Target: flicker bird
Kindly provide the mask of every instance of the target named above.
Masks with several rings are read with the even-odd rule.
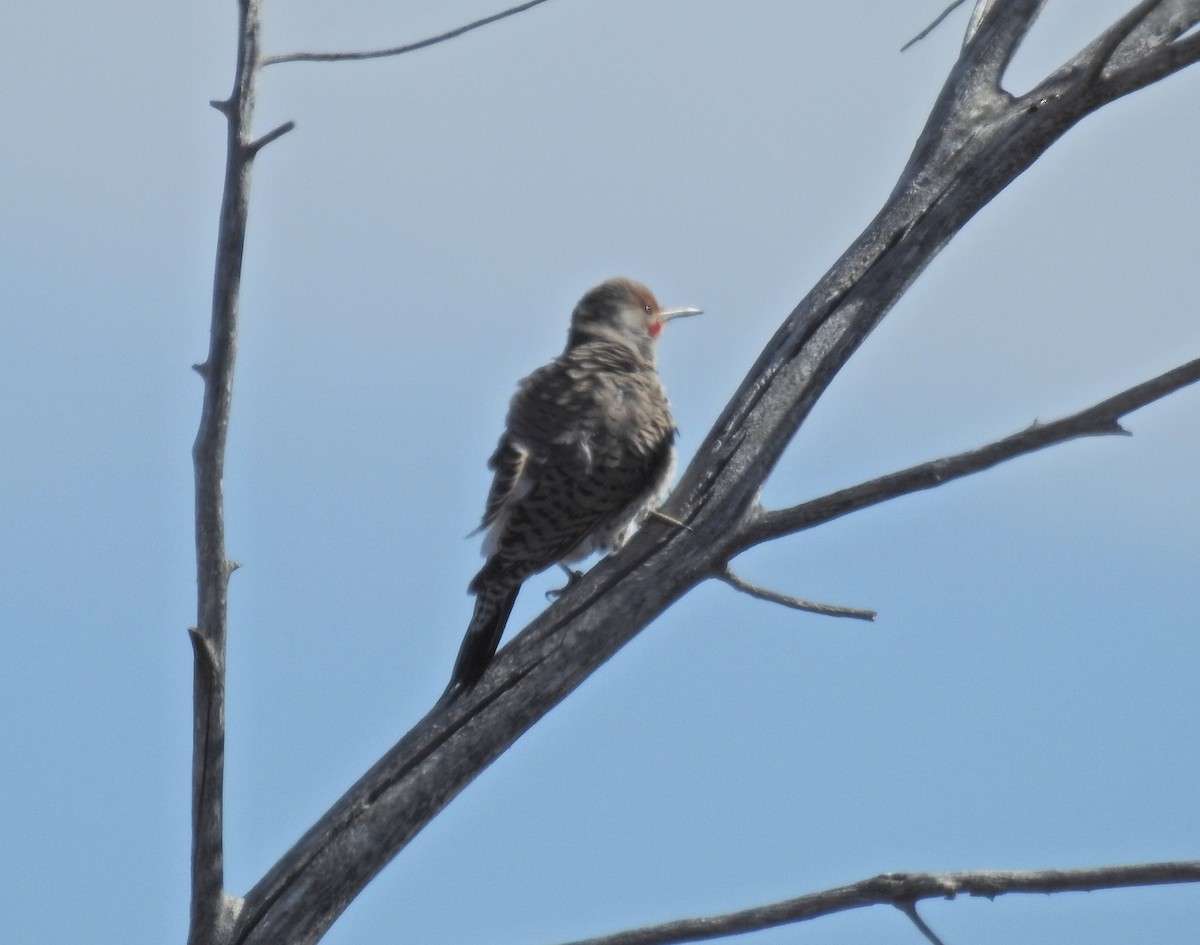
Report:
[[[481,526],[486,563],[468,586],[477,599],[444,699],[475,685],[494,655],[522,582],[552,565],[577,562],[593,552],[617,550],[663,495],[675,466],[675,428],[656,368],[656,345],[664,323],[674,318],[700,313],[694,308],[663,309],[646,286],[625,278],[613,278],[588,291],[573,310],[566,348],[557,358],[522,380],[511,402],[503,435],[488,465],[495,472]]]

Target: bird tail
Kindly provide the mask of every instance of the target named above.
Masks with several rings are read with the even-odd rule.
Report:
[[[475,609],[461,645],[450,682],[440,701],[445,701],[458,695],[476,684],[495,653],[521,586],[505,581],[481,581],[482,574],[471,584],[471,589],[476,595]]]

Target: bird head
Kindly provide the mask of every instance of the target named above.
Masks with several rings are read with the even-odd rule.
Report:
[[[665,323],[675,318],[699,314],[701,310],[687,307],[665,309],[661,307],[653,294],[645,285],[630,279],[619,277],[610,279],[588,291],[578,303],[572,314],[568,348],[590,341],[614,341],[632,347],[648,361],[654,362],[655,344]]]

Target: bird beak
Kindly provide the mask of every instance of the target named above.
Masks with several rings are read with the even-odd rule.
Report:
[[[661,310],[657,313],[659,319],[664,322],[677,318],[697,315],[702,313],[701,309],[690,307],[672,308],[671,309]]]

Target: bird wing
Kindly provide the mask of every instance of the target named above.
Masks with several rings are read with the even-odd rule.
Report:
[[[497,521],[505,507],[527,493],[532,484],[528,475],[529,451],[514,442],[506,432],[488,462],[488,466],[495,473],[489,492],[480,529],[490,529]]]
[[[521,382],[509,408],[505,432],[488,464],[495,472],[482,523],[488,533],[483,548],[488,557],[504,548],[513,558],[539,558],[536,570],[561,559],[601,528],[607,536],[614,516],[623,518],[623,508],[645,502],[672,458],[673,429],[664,402],[662,422],[647,425],[628,412],[625,405],[641,401],[648,394],[637,377],[621,370],[620,351],[612,355],[613,364],[598,360],[607,353],[590,345],[575,349],[534,372]],[[541,536],[535,550],[526,555],[518,537],[532,533]],[[652,392],[662,393],[655,377]]]
[[[572,427],[571,419],[579,413],[578,394],[563,362],[558,360],[539,368],[520,382],[510,404],[505,431],[487,465],[494,473],[480,529],[489,531],[484,546],[484,553],[490,555],[496,548],[510,513],[530,492],[538,481],[545,466],[561,467],[589,461],[586,435],[573,442],[564,441],[561,431]]]
[[[552,362],[522,380],[510,404],[505,431],[487,465],[494,473],[480,529],[501,528],[509,510],[530,492],[537,478],[537,467],[549,460],[555,445],[548,432],[563,427],[570,406],[552,392],[561,389],[564,378],[560,378],[556,363]]]

